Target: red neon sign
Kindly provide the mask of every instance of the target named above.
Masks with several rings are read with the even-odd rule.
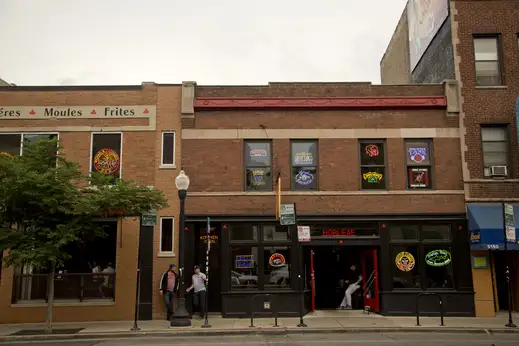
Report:
[[[329,237],[348,236],[356,236],[356,232],[355,229],[347,228],[343,228],[341,229],[323,229],[321,232],[321,236],[325,237]]]

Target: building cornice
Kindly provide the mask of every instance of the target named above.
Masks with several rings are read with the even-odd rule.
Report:
[[[447,101],[445,96],[408,96],[382,97],[375,96],[371,97],[336,97],[330,98],[296,97],[265,98],[239,97],[196,97],[194,100],[194,108],[198,110],[229,109],[257,108],[264,109],[280,109],[284,108],[299,109],[313,109],[318,108],[322,109],[375,108],[443,108],[447,106]]]

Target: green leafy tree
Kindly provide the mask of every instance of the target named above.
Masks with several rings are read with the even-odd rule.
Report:
[[[117,215],[123,217],[135,217],[146,211],[162,209],[168,205],[163,192],[144,186],[139,186],[132,182],[118,179],[114,182],[113,177],[97,174],[86,175],[81,172],[79,164],[69,161],[63,156],[58,154],[58,144],[56,140],[43,139],[38,141],[24,143],[23,155],[19,157],[0,156],[0,251],[7,250],[7,254],[3,259],[3,265],[18,267],[30,266],[35,269],[48,271],[47,286],[48,308],[46,326],[46,332],[52,332],[52,309],[54,294],[54,270],[70,257],[65,250],[68,244],[81,241],[83,235],[89,237],[104,236],[104,230],[97,220],[101,217]]]

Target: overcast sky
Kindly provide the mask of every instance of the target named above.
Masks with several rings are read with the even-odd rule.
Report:
[[[138,84],[144,81],[164,83],[178,83],[184,80],[195,80],[199,84],[264,84],[270,81],[365,81],[380,82],[379,63],[405,5],[405,0],[215,0],[0,0],[0,78],[19,85]]]

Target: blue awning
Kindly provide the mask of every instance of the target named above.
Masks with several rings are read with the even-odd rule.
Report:
[[[505,238],[503,222],[503,208],[502,204],[467,204],[468,227],[470,238],[470,242],[471,250],[504,250],[504,238]],[[516,241],[513,243],[509,242],[506,247],[510,250],[519,250],[519,240],[517,236],[519,225],[519,205],[514,205],[514,218],[516,230]]]

